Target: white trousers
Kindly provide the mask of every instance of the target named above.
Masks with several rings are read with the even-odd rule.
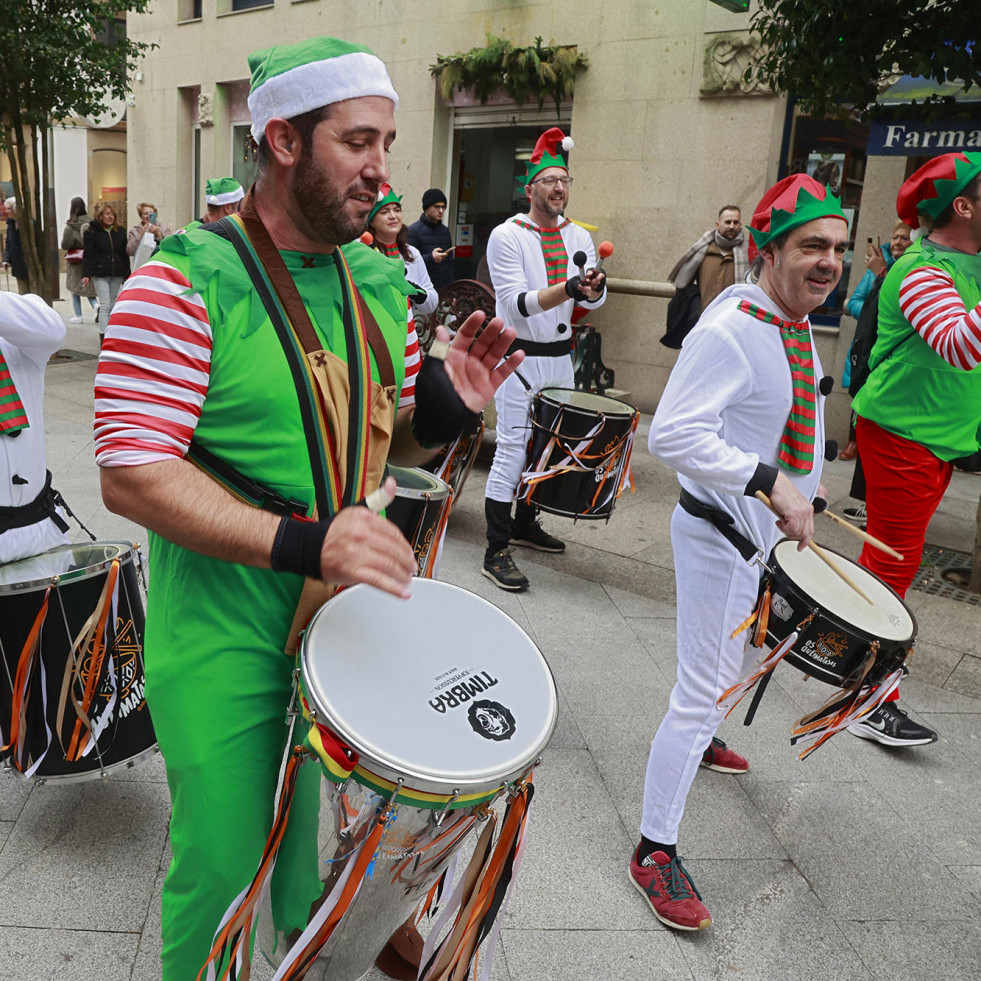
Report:
[[[513,499],[526,464],[530,425],[530,413],[534,395],[543,388],[553,387],[570,389],[574,387],[574,373],[571,355],[567,357],[527,357],[517,370],[531,388],[527,390],[515,373],[506,379],[495,394],[495,403],[497,415],[495,452],[486,485],[485,496],[493,500],[510,503]]]
[[[672,515],[671,536],[677,582],[677,679],[670,696],[668,709],[652,741],[646,774],[641,832],[646,838],[666,844],[676,844],[686,799],[702,757],[724,716],[716,706],[717,697],[742,678],[760,651],[747,645],[750,630],[733,639],[730,634],[751,613],[759,594],[760,568],[748,565],[709,521],[689,515],[678,505]]]

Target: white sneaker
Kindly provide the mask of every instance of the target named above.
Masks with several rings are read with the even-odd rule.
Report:
[[[83,321],[81,316],[72,316],[69,322],[75,324],[82,323]]]

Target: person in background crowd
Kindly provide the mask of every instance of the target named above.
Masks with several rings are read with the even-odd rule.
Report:
[[[138,213],[140,221],[130,229],[127,237],[125,249],[127,255],[131,257],[135,255],[146,232],[152,232],[157,246],[163,238],[171,234],[170,229],[159,223],[156,205],[146,202],[141,202],[138,206]]]
[[[104,335],[104,331],[119,292],[130,271],[130,261],[126,251],[126,233],[118,223],[114,208],[105,201],[96,206],[94,217],[83,234],[82,285],[87,286],[92,282],[99,302],[100,340]]]
[[[455,267],[452,252],[452,241],[449,230],[443,223],[447,202],[445,194],[437,188],[431,188],[424,193],[422,200],[423,212],[418,220],[410,225],[408,231],[408,242],[421,253],[432,282],[438,292],[455,280]]]
[[[19,293],[23,295],[29,293],[29,279],[26,261],[24,256],[18,219],[17,202],[16,198],[10,197],[4,202],[8,215],[5,243],[2,263],[5,270],[10,270],[16,281]]]
[[[61,247],[66,253],[66,288],[71,295],[73,313],[70,323],[83,323],[81,297],[87,298],[98,323],[98,313],[99,305],[95,295],[94,285],[90,282],[84,286],[82,282],[82,256],[84,245],[84,232],[93,219],[87,212],[84,200],[80,197],[71,198],[69,218],[66,223],[61,242]]]
[[[209,179],[206,183],[206,212],[203,218],[199,220],[193,220],[182,228],[177,230],[177,234],[184,233],[203,224],[208,224],[216,222],[229,215],[236,213],[239,209],[245,193],[240,183],[231,177]]]
[[[725,289],[737,282],[744,282],[749,268],[747,245],[739,208],[734,205],[726,205],[721,208],[714,228],[706,232],[678,261],[667,278],[680,290],[694,281],[698,283],[702,311]]]

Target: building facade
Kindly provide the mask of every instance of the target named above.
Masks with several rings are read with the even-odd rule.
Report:
[[[754,50],[746,14],[732,13],[707,0],[658,5],[636,0],[599,5],[583,0],[504,3],[488,0],[380,0],[372,4],[342,0],[166,0],[127,22],[130,38],[156,43],[135,83],[128,115],[128,201],[154,200],[162,221],[173,229],[202,213],[205,179],[232,174],[247,185],[255,171],[254,153],[248,141],[248,52],[324,33],[369,45],[386,63],[400,97],[397,138],[390,157],[393,185],[402,196],[405,222],[416,220],[423,191],[437,185],[449,195],[447,221],[458,249],[458,273],[472,277],[492,225],[517,210],[522,198],[513,177],[522,171],[536,136],[548,125],[561,125],[576,141],[569,161],[575,181],[568,216],[598,227],[593,237],[613,241],[616,254],[605,264],[611,277],[663,282],[678,256],[714,222],[721,205],[737,204],[747,222],[764,189],[787,172],[826,165],[853,212],[852,234],[888,234],[902,164],[885,157],[866,168],[864,130],[835,130],[798,116],[786,100],[743,81],[742,74]],[[499,97],[482,106],[462,92],[446,103],[429,68],[438,58],[479,46],[490,33],[527,46],[540,36],[550,43],[573,45],[589,59],[570,101],[519,106]],[[591,321],[603,334],[603,357],[630,401],[645,411],[653,411],[677,354],[657,343],[663,334],[667,300],[614,293]],[[853,326],[840,317],[849,270],[820,320],[818,349],[826,370],[840,376]],[[829,432],[843,440],[847,431],[849,397],[839,391],[829,400]],[[863,187],[875,182],[871,214],[859,213]]]

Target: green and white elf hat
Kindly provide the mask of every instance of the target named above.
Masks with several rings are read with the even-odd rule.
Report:
[[[354,98],[377,96],[389,98],[397,108],[398,98],[383,62],[366,47],[329,37],[320,37],[288,45],[273,47],[249,54],[248,62],[252,74],[248,103],[253,122],[251,131],[254,140],[259,144],[269,120],[279,117],[289,119],[317,108]]]
[[[245,193],[240,183],[233,177],[213,178],[206,181],[206,202],[211,205],[222,205],[235,203],[243,199]]]
[[[552,127],[546,131],[538,138],[532,154],[526,166],[526,174],[523,179],[518,178],[519,182],[526,185],[536,177],[541,171],[553,167],[559,167],[568,171],[568,165],[565,158],[559,153],[560,149],[568,153],[575,145],[571,137],[565,136],[560,128]]]
[[[380,188],[374,205],[367,218],[367,224],[370,224],[375,215],[384,207],[390,204],[401,204],[402,196],[397,196],[391,185],[387,183],[383,183]]]

